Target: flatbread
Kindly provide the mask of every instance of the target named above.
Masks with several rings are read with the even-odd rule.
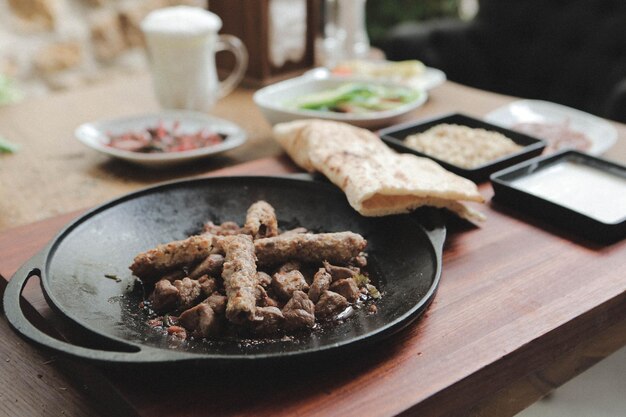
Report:
[[[430,159],[408,154],[399,154],[389,148],[372,132],[343,123],[319,120],[300,120],[292,122],[279,124],[274,127],[274,137],[296,163],[309,172],[320,172],[344,191],[351,206],[363,216],[381,216],[408,212],[424,205],[446,208],[471,221],[484,219],[483,215],[459,202],[464,201],[484,202],[474,183],[448,171]]]

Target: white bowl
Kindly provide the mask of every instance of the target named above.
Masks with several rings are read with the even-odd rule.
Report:
[[[422,105],[427,99],[427,93],[419,89],[420,94],[418,98],[412,102],[403,105],[391,110],[356,114],[294,109],[289,107],[287,103],[302,96],[313,93],[336,88],[344,84],[352,82],[360,82],[391,87],[407,87],[398,83],[365,80],[361,78],[337,77],[332,76],[320,78],[305,75],[274,84],[261,89],[254,94],[253,100],[261,110],[266,118],[272,125],[299,119],[324,119],[345,122],[356,126],[368,128],[377,128],[396,123],[401,120],[403,116]]]
[[[565,123],[573,130],[585,134],[590,141],[592,146],[585,152],[592,155],[600,155],[614,145],[618,136],[617,131],[609,122],[591,114],[555,103],[539,100],[531,100],[525,99],[512,102],[487,114],[484,119],[488,122],[508,128],[518,123],[535,123],[558,124]]]
[[[162,167],[171,166],[215,155],[242,145],[247,140],[247,135],[241,127],[231,122],[201,113],[186,111],[164,111],[159,113],[135,116],[104,121],[86,123],[79,126],[75,131],[76,138],[89,147],[112,157],[125,160],[132,163],[150,167]],[[179,131],[192,133],[205,129],[227,136],[222,143],[215,145],[187,151],[160,153],[145,153],[122,150],[108,146],[109,134],[114,135],[135,131],[139,131],[156,126],[160,121],[168,125],[175,121],[179,122]]]

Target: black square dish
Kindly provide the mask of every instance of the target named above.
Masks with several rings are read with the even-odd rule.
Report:
[[[529,214],[581,236],[604,243],[608,243],[622,239],[626,234],[626,166],[620,165],[573,150],[566,150],[549,156],[536,158],[498,172],[490,177],[495,192],[494,200]]]
[[[481,182],[487,180],[490,174],[507,167],[541,154],[546,145],[545,141],[473,118],[461,114],[455,113],[431,119],[397,125],[382,129],[379,133],[382,140],[398,152],[409,153],[432,159],[450,171],[476,182]],[[519,151],[493,160],[473,168],[464,168],[441,160],[437,158],[420,152],[405,145],[405,138],[410,135],[423,132],[437,125],[446,123],[466,126],[472,128],[479,128],[500,133],[509,138],[517,144],[524,147]]]

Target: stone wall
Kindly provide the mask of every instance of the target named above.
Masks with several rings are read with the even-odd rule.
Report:
[[[206,7],[208,0],[0,0],[0,72],[16,79],[19,85],[28,96],[43,95],[51,91],[71,88],[142,70],[146,67],[142,36],[138,24],[149,11],[162,7],[183,4]]]

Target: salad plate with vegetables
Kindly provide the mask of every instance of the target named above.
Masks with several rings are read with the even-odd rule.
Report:
[[[346,83],[334,88],[301,96],[294,100],[291,105],[299,110],[311,110],[329,112],[360,114],[393,110],[418,99],[421,93],[417,90],[404,87],[379,85],[363,82],[358,83]]]
[[[343,77],[329,77],[321,79],[306,76],[302,76],[274,84],[257,91],[254,96],[254,101],[271,124],[279,123],[299,119],[316,118],[340,121],[367,128],[376,128],[396,123],[423,104],[427,98],[426,91],[398,83]]]

